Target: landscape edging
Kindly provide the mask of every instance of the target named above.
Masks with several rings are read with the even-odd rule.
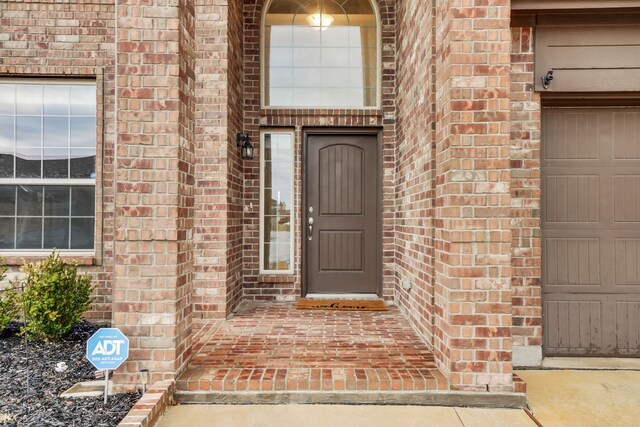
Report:
[[[157,422],[166,409],[173,401],[173,397],[175,390],[175,381],[171,380],[157,382],[149,388],[118,425],[118,427],[153,427]]]

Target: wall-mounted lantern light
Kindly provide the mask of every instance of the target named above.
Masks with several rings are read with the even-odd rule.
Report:
[[[245,160],[252,160],[254,157],[254,148],[251,142],[250,137],[246,134],[237,133],[237,146],[241,151],[241,157]]]
[[[542,83],[542,85],[544,89],[548,89],[550,86],[551,82],[553,79],[553,70],[549,70],[546,75],[541,77]]]

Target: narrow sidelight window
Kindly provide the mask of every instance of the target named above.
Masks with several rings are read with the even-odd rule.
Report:
[[[294,133],[290,131],[264,131],[261,136],[261,200],[260,261],[261,265],[260,270],[264,274],[277,273],[293,274],[293,165]]]
[[[95,81],[88,82],[51,79],[30,82],[23,80],[0,80],[0,250],[8,251],[61,249],[66,250],[94,250],[96,126],[96,94]]]

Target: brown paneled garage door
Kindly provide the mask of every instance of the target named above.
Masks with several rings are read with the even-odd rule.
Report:
[[[640,356],[640,108],[551,108],[543,110],[543,143],[542,154],[543,304],[544,350],[546,355],[585,355]]]

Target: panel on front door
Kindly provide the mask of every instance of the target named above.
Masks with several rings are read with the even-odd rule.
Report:
[[[307,293],[318,294],[365,293],[378,293],[379,261],[378,223],[379,219],[378,194],[378,148],[376,135],[332,135],[312,134],[307,136],[307,161],[305,168],[306,214],[304,220],[305,242],[307,246],[305,273]]]
[[[563,108],[544,110],[542,182],[543,186],[543,316],[544,346],[546,355],[594,355],[621,356],[640,355],[640,109],[634,108]]]

